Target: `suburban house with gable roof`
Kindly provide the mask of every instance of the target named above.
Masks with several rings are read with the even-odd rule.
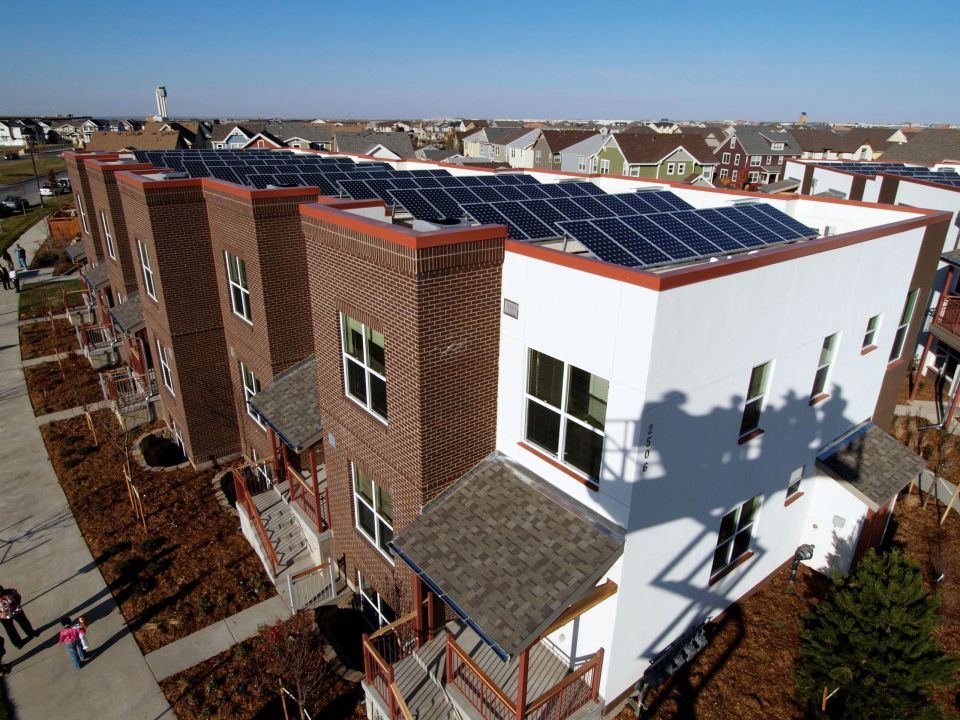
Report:
[[[507,144],[508,154],[508,162],[511,167],[524,168],[534,168],[535,143],[539,140],[541,132],[539,129],[532,129]]]
[[[500,162],[507,163],[509,159],[509,143],[530,133],[528,129],[520,127],[494,127],[488,126],[463,137],[463,155],[469,158],[481,158],[490,162]]]
[[[562,164],[562,151],[571,146],[595,135],[595,130],[544,129],[533,148],[534,160],[532,168],[559,171]]]
[[[783,178],[783,164],[787,159],[800,157],[803,151],[788,131],[764,127],[743,125],[733,127],[727,139],[714,150],[714,154],[718,161],[715,180],[719,185],[730,185],[743,188],[749,184],[770,184]]]
[[[616,144],[613,134],[596,133],[585,139],[568,147],[561,151],[561,172],[593,173],[619,175],[623,175],[623,156]]]
[[[701,136],[659,133],[649,134],[628,133],[612,135],[613,140],[623,157],[622,175],[680,182],[692,182],[702,177],[707,182],[712,181],[716,158]]]

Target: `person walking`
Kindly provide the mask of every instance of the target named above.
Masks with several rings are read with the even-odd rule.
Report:
[[[0,585],[0,620],[9,638],[16,648],[22,648],[27,641],[38,636],[22,608],[20,595],[14,588],[4,588]],[[14,620],[19,625],[25,636],[22,641],[14,625]]]
[[[8,272],[6,268],[0,267],[0,282],[2,282],[3,288],[7,290],[11,289],[11,285],[9,280],[9,276]]]
[[[15,251],[21,268],[24,270],[28,269],[26,261],[26,250],[18,242],[15,247]]]
[[[20,282],[19,277],[17,271],[11,268],[8,275],[9,281],[12,285],[17,293],[21,292],[20,291]]]
[[[9,664],[3,663],[3,658],[6,652],[5,647],[5,642],[1,636],[0,638],[0,675],[6,675],[10,673],[11,668]]]
[[[81,647],[85,655],[88,655],[90,649],[87,634],[87,619],[86,615],[80,615],[74,622],[72,626],[80,632],[80,639]]]
[[[82,666],[82,662],[86,660],[81,643],[81,630],[73,626],[73,622],[69,616],[65,616],[60,620],[62,627],[58,637],[58,644],[64,644],[71,659],[78,671]]]
[[[4,249],[1,256],[3,260],[7,265],[9,269],[13,269],[14,263],[9,251],[9,249]]]

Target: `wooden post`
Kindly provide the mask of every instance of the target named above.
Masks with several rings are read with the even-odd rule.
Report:
[[[98,439],[92,417],[91,413],[85,409],[84,412],[88,425],[93,436],[94,447],[98,447],[99,445]]]
[[[427,591],[427,629],[428,639],[432,640],[434,637],[436,625],[435,614],[436,610],[435,605],[435,593],[429,589]]]
[[[600,675],[602,668],[604,653],[604,649],[601,647],[595,655],[595,660],[596,664],[592,680],[591,696],[594,701],[598,700],[599,694]]]
[[[914,379],[909,398],[910,400],[914,399],[917,393],[921,379],[922,380],[925,361],[931,347],[934,338],[932,333],[928,332],[928,338],[923,351],[918,365],[916,377]]]
[[[520,653],[518,667],[517,692],[515,704],[516,720],[523,720],[525,714],[528,672],[529,646]]]
[[[367,647],[369,636],[367,633],[362,633],[362,640],[363,656],[364,674],[365,680],[368,685],[372,684],[372,672],[370,659]]]
[[[447,684],[453,683],[452,664],[452,646],[451,648],[452,637],[447,633],[445,640],[445,676]]]
[[[960,485],[958,485],[951,496],[950,500],[947,504],[942,516],[940,520],[940,525],[943,525],[950,511],[952,506],[957,499],[960,494]]]
[[[268,429],[273,457],[275,480],[278,483],[282,482],[283,474],[279,465],[279,460],[277,442],[277,438],[272,427]]]
[[[320,500],[318,476],[318,472],[315,449],[311,447],[309,453],[310,464],[312,473],[312,483],[314,498],[314,505],[316,517],[316,526],[318,534],[323,532],[323,524],[320,507]]]
[[[414,574],[413,581],[414,608],[416,613],[415,618],[415,635],[416,647],[418,648],[423,644],[424,630],[423,585],[422,580],[419,575]]]
[[[388,675],[387,692],[389,696],[388,701],[391,720],[397,720],[398,716],[398,710],[395,693],[393,691],[394,681],[394,670],[393,665],[389,665],[388,670]]]

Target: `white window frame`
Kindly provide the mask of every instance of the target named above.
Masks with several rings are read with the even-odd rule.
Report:
[[[750,547],[754,538],[762,505],[762,495],[757,495],[745,501],[723,516],[721,520],[721,527],[718,531],[718,540],[711,566],[711,577],[715,577],[726,571],[743,557],[752,554]],[[744,533],[747,533],[747,542],[742,552],[734,557],[732,550],[736,539]],[[756,501],[756,505],[752,518],[741,527],[741,518],[744,508]],[[732,515],[733,531],[727,538],[721,538],[720,534],[722,530],[723,522]],[[726,561],[717,566],[717,557],[722,548],[728,548]]]
[[[581,156],[578,161],[578,172],[586,172],[586,158]]]
[[[253,326],[249,287],[246,281],[245,261],[225,250],[225,258],[227,273],[228,287],[233,314]]]
[[[667,164],[666,173],[669,175],[674,175],[675,173],[675,163],[671,163],[673,162]]]
[[[553,156],[553,164],[560,164],[562,161],[562,157],[561,153],[555,153]]]
[[[791,473],[786,492],[785,500],[788,500],[797,495],[800,494],[801,483],[803,479],[806,466],[802,465]]]
[[[680,176],[685,176],[686,172],[685,170],[686,166],[686,162],[679,162],[677,165],[677,174],[682,175]]]
[[[721,168],[719,172],[719,178],[721,179],[725,179],[729,176],[729,172],[727,168]]]
[[[250,406],[250,399],[258,394],[261,390],[261,385],[259,379],[246,364],[240,361],[239,365],[243,390],[245,407],[247,415],[255,422],[260,429],[265,430],[265,425],[261,416]]]
[[[725,164],[729,164],[731,160],[731,154],[728,152],[724,152],[722,155],[722,163]]]
[[[594,478],[580,468],[565,460],[567,435],[567,422],[572,422],[602,438],[600,466],[602,472],[605,441],[605,416],[603,429],[599,429],[567,412],[571,368],[577,367],[534,348],[528,348],[526,374],[524,380],[524,406],[523,411],[524,423],[523,436],[525,442],[529,442],[541,451],[549,455],[593,486],[599,486],[600,477]],[[533,351],[563,363],[563,367],[560,408],[529,393],[529,383]],[[560,426],[556,452],[539,444],[528,437],[529,409],[529,402],[533,402],[560,416]],[[590,373],[594,377],[607,382],[607,403],[609,403],[609,380]],[[589,372],[580,368],[575,368],[584,372]]]
[[[108,254],[109,254],[110,258],[116,260],[116,255],[112,235],[110,231],[108,222],[105,214],[103,210],[99,211],[102,225],[104,232],[104,237]]]
[[[371,367],[368,349],[368,331],[382,334],[365,324],[341,312],[339,315],[340,319],[341,345],[344,387],[346,397],[369,412],[372,416],[384,424],[388,424],[389,408],[388,404],[386,415],[382,415],[374,409],[371,388],[371,375],[380,380],[386,385],[387,381],[385,374],[378,371]],[[363,354],[362,360],[356,358],[349,354],[346,349],[345,322],[348,318],[359,324],[363,338],[362,346]],[[348,369],[348,363],[353,363],[361,368],[364,373],[366,401],[352,395],[350,391]],[[386,342],[384,336],[384,355]]]
[[[780,151],[784,150],[785,146],[783,142],[773,142],[771,146],[771,150],[776,151]]]
[[[731,137],[729,146],[731,150],[735,149],[736,145],[736,139],[735,137]]]
[[[75,196],[81,219],[82,227],[85,233],[90,234],[90,228],[86,212],[84,209],[79,191]]]
[[[766,165],[772,164],[772,156],[766,156],[765,163]]]
[[[639,177],[640,175],[640,171],[641,169],[639,165],[636,165],[631,167],[631,176],[634,177]]]
[[[785,156],[781,155],[777,157],[778,163],[778,165],[783,165],[784,157]]]
[[[741,161],[741,156],[738,152],[734,157],[734,164],[738,166],[740,165]]]
[[[156,343],[158,352],[158,359],[161,371],[161,376],[163,384],[172,395],[175,395],[173,384],[172,371],[169,364],[168,349],[164,348],[159,339],[156,339]]]
[[[749,165],[752,167],[759,167],[761,164],[762,156],[753,156],[751,155],[749,159]]]
[[[599,170],[600,174],[610,174],[610,159],[601,159],[599,162]]]
[[[534,161],[538,163],[542,161],[542,151],[540,150],[535,150],[534,157]]]
[[[140,258],[145,287],[145,291],[149,297],[156,301],[157,299],[152,268],[150,262],[148,251],[144,244],[137,238],[138,252]]]
[[[377,508],[382,493],[389,497],[391,512],[393,508],[393,500],[392,495],[384,490],[369,473],[360,469],[356,463],[350,462],[351,471],[352,491],[354,498],[354,509],[355,528],[366,539],[393,565],[395,560],[384,546],[393,538],[394,532],[393,518],[388,522],[386,518],[380,515]],[[372,536],[360,523],[360,504],[373,515],[374,535]],[[358,480],[360,472],[364,474],[370,483],[372,496],[371,501],[367,501],[358,490]],[[390,539],[382,542],[381,531],[381,524],[390,531]]]
[[[731,181],[733,182],[737,182],[739,178],[739,170],[735,168],[732,172],[731,177]]]
[[[825,337],[821,348],[810,397],[811,401],[830,394],[827,390],[829,383],[833,362],[835,358],[840,339],[840,333],[838,332]]]
[[[744,402],[744,406],[739,437],[743,438],[760,429],[762,415],[765,408],[774,369],[774,362],[772,359],[752,368],[748,383],[747,396]],[[749,395],[750,388],[754,383],[754,375],[763,368],[768,368],[758,392],[752,396]],[[756,423],[749,428],[744,425],[747,418],[747,408],[754,404],[759,404],[759,409],[757,413]]]
[[[894,341],[889,359],[889,362],[893,362],[901,358],[906,342],[906,334],[914,312],[919,292],[918,288],[909,290],[900,319],[900,320],[895,332]]]
[[[598,163],[598,156],[592,156],[590,164],[590,170],[591,174],[597,173]]]
[[[358,594],[361,599],[361,603],[366,602],[376,614],[381,628],[391,623],[391,620],[384,614],[382,606],[382,600],[379,592],[374,589],[372,585],[367,585],[372,592],[375,598],[371,598],[364,589],[365,580],[359,567],[357,570],[357,588]]]
[[[876,346],[876,337],[880,329],[882,318],[882,313],[869,318],[867,324],[862,343],[861,349],[864,350]]]
[[[759,182],[759,178],[760,174],[758,171],[752,171],[748,173],[748,181],[752,183]]]

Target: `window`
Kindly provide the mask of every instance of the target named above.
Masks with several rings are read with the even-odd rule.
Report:
[[[535,157],[534,159],[536,163],[540,163],[542,158],[542,153],[540,150],[536,150],[535,153]]]
[[[757,516],[762,497],[758,495],[744,503],[725,515],[722,519],[712,565],[711,576],[715,575],[749,553],[750,542],[755,527]]]
[[[578,171],[581,172],[585,172],[586,170],[586,158],[582,157],[580,157],[578,163]]]
[[[752,166],[760,166],[761,164],[761,156],[750,156],[749,164]]]
[[[265,429],[262,417],[252,408],[249,401],[253,397],[261,391],[261,385],[259,380],[247,366],[242,362],[240,362],[240,368],[242,380],[245,406],[247,413],[261,429]]]
[[[592,173],[596,173],[597,171],[598,161],[598,157],[595,156],[591,158],[590,168],[590,172]]]
[[[169,363],[169,350],[162,346],[158,338],[156,342],[161,371],[161,374],[164,386],[174,395],[174,392],[171,369]]]
[[[684,176],[685,174],[685,170],[686,164],[682,162],[677,164],[677,174]]]
[[[752,171],[748,173],[748,181],[752,183],[758,182],[759,180],[760,173],[756,171]]]
[[[727,168],[721,168],[719,174],[719,178],[722,179],[726,179],[728,176],[729,172]]]
[[[396,616],[392,608],[383,601],[379,593],[373,589],[360,570],[357,570],[358,589],[360,598],[361,612],[371,626],[379,628],[389,624],[395,620]]]
[[[774,142],[771,146],[771,150],[776,151],[780,151],[784,150],[785,146],[783,142]]]
[[[560,164],[561,162],[561,153],[557,153],[553,155],[553,163],[556,164]]]
[[[108,221],[104,212],[100,210],[100,214],[102,225],[104,232],[104,238],[107,251],[110,257],[115,260],[116,258],[115,250],[112,236],[109,229]]]
[[[919,290],[915,288],[908,293],[896,332],[893,345],[889,359],[891,362],[900,358],[905,342],[908,328],[916,302]]]
[[[731,154],[728,152],[724,152],[722,155],[722,163],[726,164],[730,164]]]
[[[88,234],[90,233],[90,228],[88,222],[87,216],[82,203],[79,193],[75,195],[78,208],[81,220],[83,230]]]
[[[783,162],[784,158],[781,154],[781,156],[778,156],[777,161],[778,161],[778,165],[783,165]]]
[[[347,395],[383,420],[387,420],[387,407],[385,365],[385,340],[382,334],[342,313],[341,320],[343,355],[345,376],[345,388]]]
[[[766,156],[765,163],[765,164],[769,165],[772,161],[772,157],[770,156]]]
[[[764,406],[765,396],[768,390],[773,361],[769,361],[753,368],[750,379],[740,430],[741,438],[751,433],[759,428],[760,417]]]
[[[526,439],[589,477],[593,483],[598,483],[600,474],[609,381],[532,349],[529,353],[526,424]]]
[[[225,251],[229,289],[233,313],[252,325],[252,317],[250,305],[250,296],[245,269],[245,261]]]
[[[839,338],[839,333],[835,333],[825,338],[822,345],[815,375],[811,396],[812,401],[825,394],[826,387]]]
[[[880,314],[869,318],[867,325],[862,344],[862,350],[875,345],[876,335],[879,328],[881,318]]]
[[[610,170],[610,161],[611,160],[607,159],[600,160],[599,169],[601,174],[609,174]]]
[[[785,499],[788,500],[800,493],[800,487],[804,472],[805,466],[800,466],[791,473],[790,479],[788,485]]]
[[[730,140],[730,146],[729,146],[731,150],[735,149],[736,145],[736,140],[733,136]]]
[[[635,177],[639,177],[640,175],[640,166],[633,166],[631,169],[631,176]]]
[[[738,180],[739,171],[735,168],[732,172],[731,177],[731,181],[733,182],[737,182]]]
[[[675,163],[668,163],[667,165],[667,169],[666,171],[668,175],[672,175],[675,174]]]
[[[353,483],[356,526],[369,540],[389,558],[390,554],[387,545],[393,538],[393,522],[392,499],[389,493],[371,479],[370,475],[351,462]]]
[[[148,252],[142,242],[138,239],[137,241],[139,254],[141,262],[145,286],[145,290],[148,295],[155,300],[157,299],[155,292],[154,280]]]

